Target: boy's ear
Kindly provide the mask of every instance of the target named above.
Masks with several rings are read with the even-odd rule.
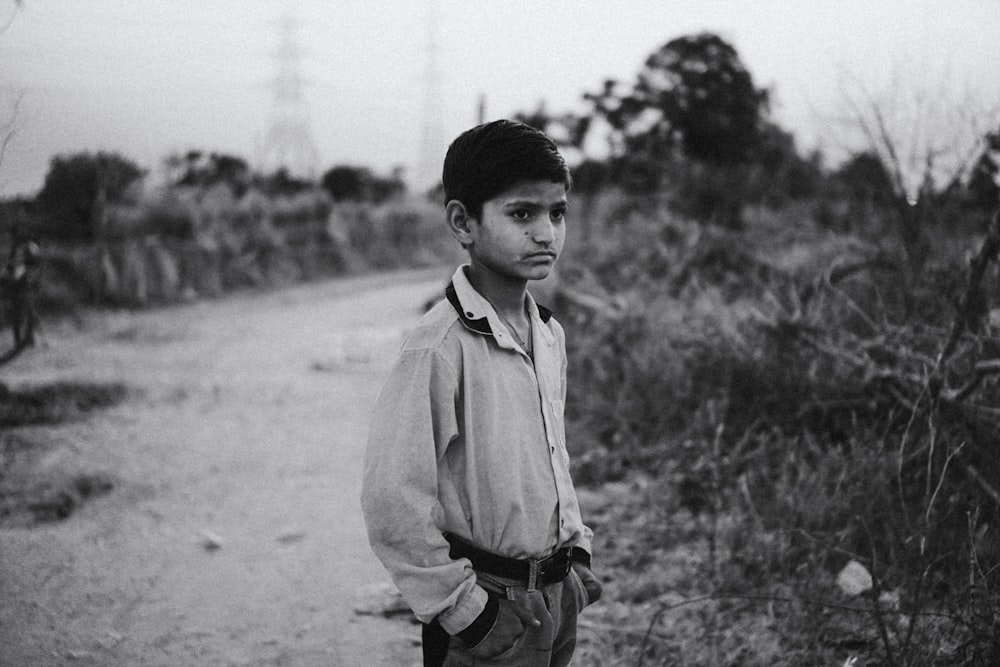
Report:
[[[450,200],[446,205],[446,218],[449,229],[452,234],[464,248],[472,244],[472,226],[473,218],[470,217],[466,208],[463,203],[457,200]]]

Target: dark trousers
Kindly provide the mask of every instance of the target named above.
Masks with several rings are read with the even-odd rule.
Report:
[[[542,586],[529,592],[523,583],[477,572],[478,583],[492,596],[498,596],[533,611],[542,624],[539,628],[531,628],[519,643],[509,651],[491,660],[485,660],[474,657],[460,639],[452,638],[438,623],[425,624],[422,629],[424,667],[470,667],[474,665],[493,665],[511,667],[565,667],[571,660],[576,644],[577,615],[588,603],[587,594],[582,582],[573,570],[562,582]]]
[[[440,625],[436,620],[428,624],[422,624],[422,641],[423,663],[424,667],[441,667],[447,655],[451,637]]]

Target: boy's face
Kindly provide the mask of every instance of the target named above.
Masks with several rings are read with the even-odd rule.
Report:
[[[520,182],[484,203],[479,220],[470,222],[468,250],[473,264],[487,269],[501,277],[517,280],[537,280],[547,277],[562,250],[566,231],[567,196],[565,184],[541,180]]]

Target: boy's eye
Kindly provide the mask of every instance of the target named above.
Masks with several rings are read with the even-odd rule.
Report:
[[[565,219],[566,215],[566,209],[555,209],[550,214],[551,219],[561,221]]]
[[[531,212],[526,209],[520,209],[512,212],[512,217],[517,220],[521,221],[525,221],[531,219]]]

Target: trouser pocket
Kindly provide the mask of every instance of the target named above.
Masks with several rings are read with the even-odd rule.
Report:
[[[568,592],[574,595],[577,602],[577,610],[581,611],[590,604],[589,595],[582,580],[575,569],[571,568],[565,580],[565,585],[569,586],[572,590]]]

